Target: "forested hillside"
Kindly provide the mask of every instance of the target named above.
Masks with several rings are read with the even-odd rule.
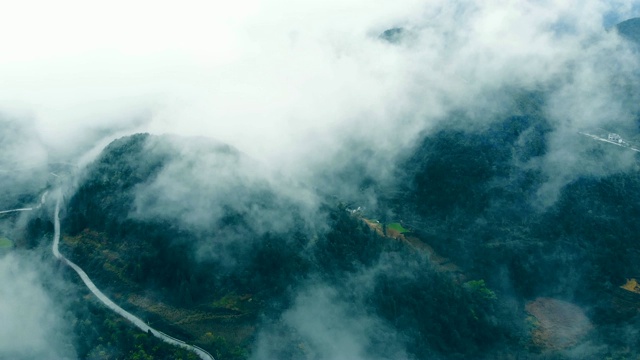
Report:
[[[65,250],[95,278],[97,283],[119,297],[124,306],[146,314],[166,328],[225,358],[242,358],[255,353],[280,358],[305,358],[318,352],[286,318],[298,306],[301,294],[326,287],[337,304],[352,304],[368,318],[377,318],[371,340],[364,348],[383,357],[407,356],[421,358],[436,356],[489,357],[524,350],[531,355],[544,348],[532,341],[524,304],[540,297],[562,298],[589,308],[597,328],[580,342],[604,338],[614,324],[628,326],[638,320],[613,304],[616,288],[639,272],[636,216],[640,197],[640,172],[637,167],[608,176],[582,176],[562,187],[557,200],[550,206],[538,206],[534,200],[549,175],[524,164],[546,154],[544,119],[526,115],[504,119],[479,133],[445,130],[426,136],[410,157],[398,164],[399,180],[394,196],[380,196],[387,209],[386,222],[375,223],[376,212],[356,211],[331,198],[325,199],[315,215],[325,228],[307,226],[296,207],[266,182],[234,184],[234,189],[249,194],[238,199],[248,203],[242,207],[223,206],[224,212],[199,224],[181,222],[182,214],[152,218],[138,215],[136,196],[169,166],[175,150],[165,138],[143,134],[122,138],[112,143],[87,170],[67,209]],[[587,155],[582,166],[598,166],[624,151],[575,135]],[[291,215],[290,228],[258,229],[246,209],[255,208]],[[237,160],[244,155],[222,145],[207,146],[208,153]],[[265,335],[279,334],[276,342],[255,348]],[[620,339],[619,349],[638,344]],[[191,320],[184,321],[171,313],[187,315]],[[211,201],[226,203],[225,199],[212,196]],[[444,255],[452,265],[438,259]]]
[[[381,318],[385,326],[407,342],[410,353],[421,357],[439,353],[478,353],[512,336],[495,317],[502,314],[493,297],[477,296],[485,285],[468,286],[455,275],[434,269],[427,253],[416,250],[369,227],[360,216],[351,214],[343,205],[328,200],[318,211],[318,217],[326,222],[326,229],[316,233],[305,232],[305,227],[293,225],[288,231],[259,234],[251,231],[245,215],[228,211],[205,231],[165,221],[131,218],[135,187],[156,177],[171,154],[143,151],[150,141],[163,141],[148,135],[134,135],[113,142],[88,170],[75,196],[70,199],[64,224],[67,232],[64,251],[85,268],[98,284],[121,296],[125,307],[151,312],[155,304],[166,303],[166,308],[191,314],[197,318],[191,323],[165,320],[167,328],[185,335],[191,340],[227,357],[251,352],[254,329],[264,320],[270,327],[281,327],[276,319],[289,307],[300,289],[319,283],[338,289],[340,297],[345,301],[361,304],[362,308]],[[205,259],[198,255],[206,242],[226,256]],[[282,344],[283,348],[271,349],[280,356],[298,358],[303,355]],[[272,205],[261,192],[249,198],[259,206],[267,207]],[[370,283],[350,288],[356,277],[371,276]],[[282,330],[290,341],[295,341],[295,329]],[[220,351],[218,338],[223,338],[229,349]],[[225,150],[220,156],[242,156]],[[392,353],[398,349],[377,349]],[[242,234],[242,240],[236,240],[237,234]],[[164,316],[161,310],[154,317]]]

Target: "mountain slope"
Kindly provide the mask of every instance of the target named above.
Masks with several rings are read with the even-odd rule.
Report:
[[[616,30],[623,36],[631,41],[636,42],[634,43],[640,44],[640,18],[633,18],[620,23],[615,26]]]
[[[436,269],[429,254],[376,231],[342,205],[329,201],[316,210],[317,220],[325,229],[318,231],[295,216],[297,205],[263,181],[252,179],[237,183],[238,177],[232,176],[233,188],[244,194],[229,202],[223,194],[199,188],[200,196],[224,207],[208,207],[214,216],[195,223],[183,210],[159,213],[149,202],[147,188],[158,189],[159,180],[167,178],[176,159],[183,163],[186,159],[178,157],[174,140],[142,134],[115,140],[86,171],[74,196],[70,199],[63,225],[67,230],[62,250],[83,267],[95,281],[125,307],[142,314],[168,333],[183,337],[224,358],[243,357],[245,352],[268,353],[268,357],[289,358],[313,357],[327,349],[295,350],[289,344],[299,341],[313,347],[313,342],[287,315],[300,305],[305,313],[315,306],[315,300],[299,304],[300,295],[326,288],[335,293],[336,306],[360,306],[361,316],[374,322],[382,332],[370,334],[372,341],[363,346],[363,351],[392,357],[406,347],[409,353],[422,357],[440,353],[476,353],[488,349],[502,337],[488,338],[482,334],[507,334],[507,329],[490,318],[499,314],[491,299],[475,296],[484,288],[460,282],[456,275]],[[233,159],[225,164],[240,165],[242,155],[225,147],[208,146],[206,152],[209,156]],[[280,223],[269,227],[250,216],[274,217],[294,219],[285,230]],[[288,334],[266,349],[260,345],[260,340],[277,333]],[[144,203],[154,217],[140,215],[140,196],[146,197]],[[156,202],[165,206],[167,201],[159,191]],[[368,277],[370,281],[353,286],[359,277]],[[398,334],[392,342],[388,334]],[[178,183],[189,180],[172,178]],[[201,172],[201,166],[190,168]],[[257,207],[259,212],[245,210]]]
[[[233,349],[245,341],[264,299],[282,294],[282,282],[296,274],[286,266],[296,262],[289,255],[296,243],[287,239],[295,230],[278,233],[256,229],[241,210],[247,207],[257,207],[267,212],[275,206],[266,186],[236,189],[245,193],[240,199],[250,203],[240,205],[212,196],[211,203],[224,201],[223,213],[195,222],[183,218],[188,208],[165,214],[159,213],[166,205],[163,201],[175,202],[156,193],[154,198],[142,188],[153,187],[158,179],[162,179],[179,153],[175,139],[157,138],[143,133],[114,141],[87,170],[83,181],[69,203],[64,226],[67,231],[62,250],[81,265],[97,282],[123,300],[123,306],[136,308],[151,318],[164,323],[167,328],[229,358],[242,353]],[[207,142],[202,151],[235,164],[242,155],[227,147]],[[221,335],[230,340],[229,349],[220,349]],[[142,206],[153,215],[141,213]],[[240,236],[248,240],[241,243],[236,241]],[[177,184],[188,179],[175,179]],[[202,194],[203,200],[212,195]],[[210,257],[202,252],[213,252]],[[202,207],[210,203],[204,200]],[[203,208],[193,210],[204,212]]]

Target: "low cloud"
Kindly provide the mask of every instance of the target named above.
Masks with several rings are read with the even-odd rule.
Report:
[[[52,292],[52,281],[57,281],[49,275],[44,274],[51,269],[45,269],[36,255],[13,252],[0,257],[0,314],[0,357],[16,359],[51,358],[66,359],[75,359],[76,355],[72,343],[73,338],[63,306],[57,301],[58,295]]]
[[[345,298],[344,289],[340,290],[330,285],[319,283],[314,283],[302,288],[297,294],[291,307],[285,311],[275,324],[260,333],[252,357],[254,359],[268,359],[282,357],[284,353],[296,358],[315,359],[384,359],[388,358],[401,359],[409,358],[402,348],[398,334],[381,320],[356,303]],[[298,348],[291,349],[292,344]]]
[[[194,245],[196,257],[200,259],[217,259],[232,265],[241,259],[256,241],[265,235],[282,235],[297,231],[305,233],[312,233],[325,227],[322,216],[318,212],[321,201],[313,191],[284,177],[232,147],[214,141],[208,138],[165,136],[147,138],[144,153],[149,158],[161,158],[163,163],[157,174],[133,188],[133,203],[128,216],[139,220],[171,223],[184,230],[188,230],[192,236],[188,241]],[[229,258],[226,250],[229,246],[240,253],[233,259]]]
[[[477,123],[490,122],[509,100],[508,89],[557,89],[563,100],[555,103],[550,114],[559,124],[567,122],[566,113],[584,115],[570,109],[582,109],[592,116],[577,116],[569,122],[599,124],[612,119],[605,114],[617,108],[615,95],[600,82],[638,62],[617,48],[625,46],[615,34],[605,32],[605,21],[632,16],[637,4],[624,1],[552,2],[548,1],[512,3],[498,0],[479,3],[464,1],[409,2],[398,5],[364,2],[253,2],[244,9],[190,3],[178,7],[157,5],[136,7],[117,2],[98,10],[69,0],[46,8],[50,15],[43,19],[32,14],[27,3],[12,6],[3,25],[5,34],[20,32],[21,36],[6,42],[8,56],[2,62],[1,78],[6,90],[0,92],[0,108],[32,118],[45,145],[62,150],[76,145],[87,132],[112,138],[123,131],[146,131],[209,136],[231,144],[257,158],[296,173],[315,162],[334,156],[360,140],[381,154],[394,153],[412,144],[421,133],[445,124],[451,111],[462,109]],[[383,30],[400,25],[412,33],[411,40],[396,47],[377,38]],[[615,100],[610,106],[592,107]],[[626,64],[622,69],[611,64]]]
[[[352,3],[328,2],[297,3],[282,0],[270,3],[254,1],[241,9],[230,5],[222,7],[195,2],[177,6],[151,4],[135,6],[117,2],[99,10],[74,1],[63,1],[55,6],[45,5],[48,17],[33,16],[28,2],[11,6],[1,33],[22,35],[5,43],[7,57],[0,61],[0,80],[5,85],[0,94],[0,110],[32,122],[33,136],[42,145],[33,147],[76,159],[96,144],[101,148],[109,139],[136,131],[206,136],[232,145],[269,166],[306,183],[349,162],[360,162],[363,174],[382,181],[390,178],[396,157],[412,147],[421,136],[439,128],[458,127],[471,132],[507,114],[513,103],[513,91],[542,91],[547,93],[545,111],[552,127],[547,158],[539,163],[558,187],[580,174],[565,171],[556,178],[557,159],[572,150],[568,140],[578,128],[609,125],[629,128],[639,110],[633,94],[637,94],[637,57],[614,31],[606,31],[613,21],[637,15],[638,3],[625,1],[520,2],[414,1],[397,5],[357,1]],[[399,44],[389,44],[378,37],[385,29],[401,25],[410,36]],[[465,121],[457,121],[452,114],[463,112]],[[339,194],[341,185],[331,184]]]

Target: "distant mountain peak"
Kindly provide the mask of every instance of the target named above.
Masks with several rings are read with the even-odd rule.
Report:
[[[640,44],[640,18],[633,18],[622,22],[616,25],[615,28],[620,35],[629,40],[637,44]]]
[[[407,32],[404,28],[400,27],[395,27],[388,29],[383,32],[379,35],[379,38],[393,44],[399,43]]]

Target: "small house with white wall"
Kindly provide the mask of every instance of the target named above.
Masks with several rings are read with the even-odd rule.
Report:
[[[611,141],[618,143],[623,143],[623,141],[619,134],[613,133],[609,133],[608,136],[608,140]]]

